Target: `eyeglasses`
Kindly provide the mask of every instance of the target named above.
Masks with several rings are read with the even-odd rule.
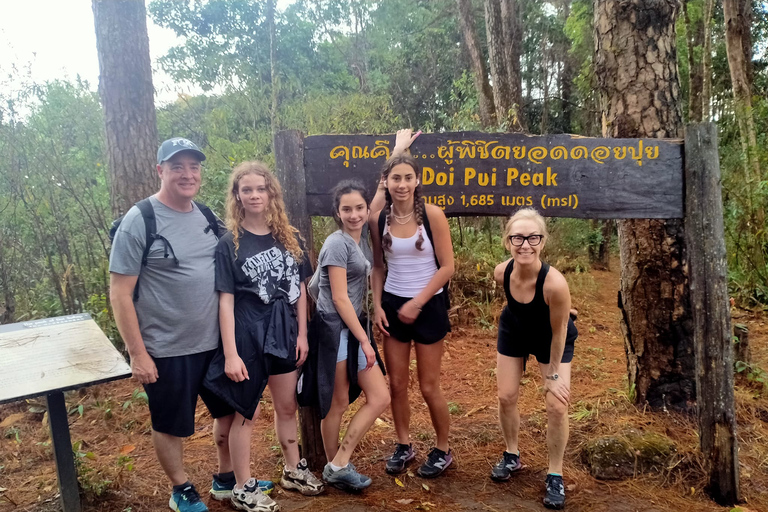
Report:
[[[533,234],[528,236],[516,235],[510,235],[508,238],[510,242],[513,246],[519,247],[523,245],[527,240],[530,246],[536,246],[540,244],[543,240],[543,236],[539,234]]]

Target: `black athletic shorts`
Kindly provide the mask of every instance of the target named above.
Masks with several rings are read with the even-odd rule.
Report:
[[[152,426],[154,431],[178,437],[188,437],[195,432],[195,414],[198,394],[214,418],[219,418],[235,413],[234,409],[206,388],[202,384],[215,350],[205,352],[182,356],[159,358],[153,358],[159,375],[157,382],[143,385],[148,397]]]
[[[505,307],[502,312],[499,323],[497,342],[497,351],[504,356],[526,358],[530,355],[534,355],[539,363],[546,364],[550,363],[551,341],[551,327],[544,336],[541,331],[531,332],[530,326],[523,326],[509,309]],[[569,321],[564,350],[561,363],[570,363],[573,359],[575,344],[578,332],[572,320]]]
[[[292,358],[286,359],[282,359],[272,356],[267,356],[271,358],[269,374],[270,376],[277,375],[287,374],[297,370],[297,365],[296,367],[297,360]]]
[[[445,298],[442,293],[433,296],[422,308],[421,312],[413,324],[406,324],[400,321],[398,314],[400,307],[412,299],[396,296],[384,291],[382,297],[382,306],[389,324],[388,331],[391,337],[401,342],[408,343],[412,340],[417,343],[428,345],[442,340],[450,330],[450,325]]]

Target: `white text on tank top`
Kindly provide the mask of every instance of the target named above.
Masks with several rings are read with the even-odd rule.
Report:
[[[399,238],[391,235],[392,242],[390,251],[386,251],[387,265],[387,277],[383,290],[395,296],[410,298],[415,297],[425,288],[437,271],[433,246],[422,225],[420,225],[414,235],[408,238]],[[421,231],[423,237],[422,250],[416,249],[416,242]],[[384,234],[389,232],[388,226],[385,226]],[[434,294],[436,295],[442,292],[442,287]]]

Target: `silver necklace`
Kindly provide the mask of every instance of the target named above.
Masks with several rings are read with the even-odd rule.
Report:
[[[413,215],[415,210],[412,210],[409,214],[403,215],[400,216],[395,214],[392,210],[392,214],[395,219],[395,221],[399,224],[403,225],[408,223]],[[403,219],[405,220],[400,220]]]

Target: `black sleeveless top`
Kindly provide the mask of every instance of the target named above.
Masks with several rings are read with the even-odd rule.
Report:
[[[504,271],[504,290],[508,301],[501,316],[499,330],[499,342],[505,336],[507,342],[514,340],[518,343],[523,343],[531,348],[530,353],[536,353],[544,347],[551,347],[552,335],[552,330],[549,305],[545,302],[543,290],[545,280],[550,268],[549,263],[543,262],[537,278],[534,299],[528,303],[521,303],[515,300],[510,291],[510,278],[515,260],[511,260]],[[573,343],[579,334],[573,321],[569,318],[567,327],[566,344]]]

